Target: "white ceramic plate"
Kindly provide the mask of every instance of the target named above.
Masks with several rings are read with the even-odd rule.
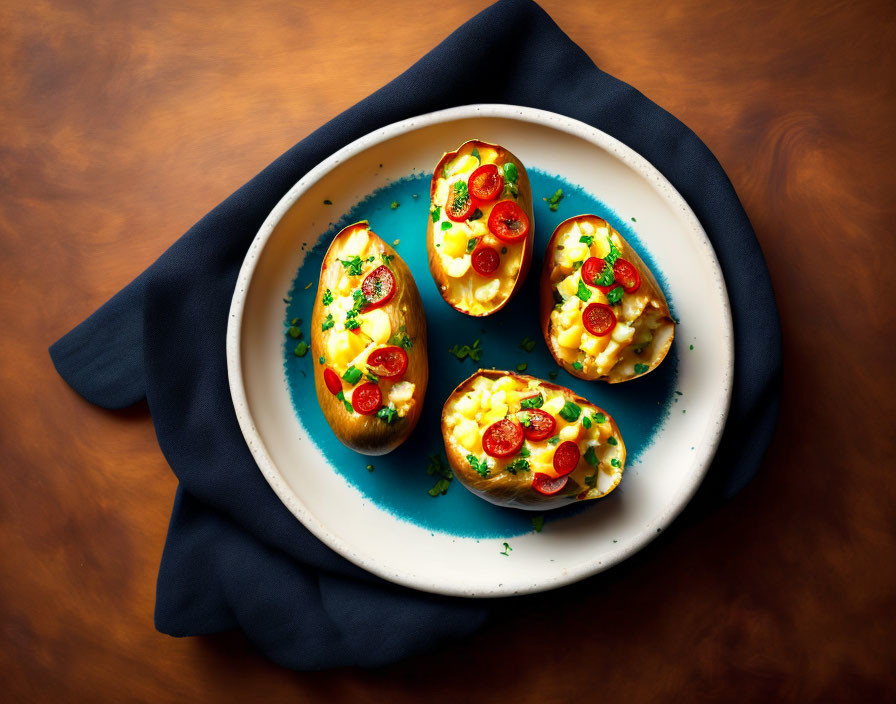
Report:
[[[314,168],[288,192],[267,218],[248,251],[234,292],[227,333],[227,358],[231,393],[242,432],[263,475],[289,510],[324,543],[356,564],[388,580],[417,589],[458,596],[491,597],[535,592],[559,587],[612,567],[644,546],[677,516],[697,489],[717,448],[729,407],[733,367],[733,336],[728,297],[716,256],[694,213],[669,183],[650,163],[614,138],[583,123],[558,114],[509,105],[471,105],[432,113],[390,125],[351,143]],[[666,291],[681,322],[676,332],[679,370],[676,385],[688,400],[686,414],[675,408],[661,425],[653,442],[626,471],[620,488],[593,508],[549,524],[550,530],[513,537],[511,557],[499,556],[503,540],[447,535],[398,519],[344,480],[308,436],[291,403],[283,368],[283,300],[307,251],[319,238],[336,212],[342,213],[373,190],[414,172],[429,172],[444,152],[473,137],[505,145],[528,166],[561,175],[592,193],[619,213],[637,212],[637,234],[666,277]],[[445,399],[428,396],[425,403],[442,405]],[[320,412],[313,397],[308,399],[309,412]],[[455,481],[450,491],[466,491]]]

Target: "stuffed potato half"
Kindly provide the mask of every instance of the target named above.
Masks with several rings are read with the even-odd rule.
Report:
[[[612,226],[596,215],[580,215],[563,221],[555,230],[547,246],[540,284],[540,319],[544,340],[557,363],[574,376],[588,380],[600,379],[612,383],[623,382],[647,373],[657,367],[670,349],[674,335],[674,326],[665,297],[654,276],[638,254]]]
[[[532,377],[499,370],[479,370],[456,388],[444,404],[441,426],[447,457],[456,477],[473,493],[494,504],[529,510],[553,509],[577,501],[599,498],[611,492],[621,481],[626,457],[625,445],[613,419],[604,411],[568,389]]]
[[[427,246],[430,269],[438,289],[444,300],[460,312],[477,317],[490,315],[501,309],[521,287],[530,267],[534,238],[534,225],[531,190],[527,173],[521,162],[504,147],[476,140],[463,143],[456,151],[446,153],[435,168],[431,184],[431,200],[427,231]]]
[[[385,454],[400,445],[412,431],[420,416],[428,379],[426,324],[421,299],[409,268],[390,246],[369,229],[369,222],[363,221],[346,227],[335,236],[324,258],[312,315],[311,349],[316,362],[314,366],[315,385],[318,401],[326,419],[339,440],[355,451],[370,455]]]

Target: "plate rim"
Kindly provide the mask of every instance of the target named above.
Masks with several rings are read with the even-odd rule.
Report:
[[[683,511],[702,483],[714,458],[726,424],[732,396],[734,368],[734,337],[730,301],[723,273],[713,246],[695,213],[677,190],[652,163],[624,143],[599,129],[577,119],[549,111],[517,105],[480,103],[449,108],[411,117],[382,127],[352,141],[317,164],[293,185],[270,212],[256,234],[242,262],[229,309],[226,339],[226,361],[231,398],[243,437],[260,471],[281,502],[312,534],[337,553],[363,569],[390,582],[429,593],[472,598],[489,598],[528,594],[551,590],[574,583],[615,566],[638,552],[659,535]],[[607,558],[584,561],[552,577],[523,583],[505,582],[487,591],[427,581],[424,576],[408,572],[396,573],[373,557],[356,553],[343,539],[331,533],[304,504],[274,464],[259,434],[249,409],[243,378],[241,347],[242,320],[249,288],[263,249],[279,222],[299,199],[323,177],[343,162],[378,144],[410,131],[441,123],[478,117],[508,119],[551,127],[588,141],[611,153],[632,168],[680,212],[696,242],[702,245],[710,259],[713,278],[721,293],[726,363],[723,372],[723,391],[718,410],[717,420],[694,460],[697,470],[681,487],[656,520],[636,531],[629,543]]]

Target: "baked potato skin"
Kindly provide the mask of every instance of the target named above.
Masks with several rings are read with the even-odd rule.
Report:
[[[614,419],[605,411],[567,388],[530,376],[507,371],[480,369],[456,387],[445,403],[441,418],[441,427],[447,458],[456,478],[471,492],[491,503],[501,506],[533,511],[543,511],[562,507],[578,501],[600,498],[612,492],[620,482],[625,467],[626,447]],[[574,402],[585,410],[606,415],[611,435],[617,439],[618,456],[622,467],[616,480],[606,491],[600,492],[579,482],[571,475],[566,487],[555,495],[545,496],[532,488],[534,471],[519,472],[512,474],[507,472],[484,478],[472,468],[462,447],[451,439],[446,420],[454,400],[472,389],[475,381],[479,376],[494,380],[506,376],[525,382],[536,381],[541,389],[557,391],[567,400]]]
[[[540,325],[546,345],[559,366],[574,376],[586,380],[599,380],[614,384],[630,380],[648,373],[657,367],[666,356],[673,342],[675,324],[671,316],[665,296],[653,273],[633,247],[608,222],[596,215],[584,214],[569,218],[557,225],[547,245],[540,280],[540,308],[539,313]],[[662,322],[650,344],[644,348],[641,355],[635,357],[632,344],[627,347],[609,373],[603,375],[575,369],[572,364],[558,356],[551,318],[551,313],[555,304],[551,279],[555,250],[559,235],[570,223],[588,221],[604,224],[621,241],[620,256],[633,264],[638,270],[641,280],[641,286],[638,291],[648,293],[658,304],[657,308],[662,317]],[[633,367],[637,363],[647,364],[647,369],[636,374]]]
[[[431,210],[439,179],[445,165],[456,157],[465,153],[471,153],[474,148],[479,149],[486,148],[495,150],[498,155],[496,162],[500,164],[511,162],[516,166],[518,175],[518,197],[516,201],[529,218],[530,228],[525,242],[521,264],[511,291],[506,297],[484,312],[471,313],[463,304],[450,300],[445,293],[451,279],[443,267],[434,239],[434,223],[431,217],[427,217],[427,248],[430,271],[440,294],[447,303],[460,312],[475,317],[485,317],[493,314],[502,309],[522,287],[530,268],[533,254],[535,225],[530,181],[525,168],[521,161],[509,151],[501,146],[478,140],[468,140],[454,151],[445,153],[434,169],[431,185],[430,200]]]
[[[383,455],[393,450],[406,440],[418,422],[422,410],[428,379],[426,320],[421,299],[410,269],[392,247],[370,230],[371,247],[394,257],[389,264],[397,283],[396,295],[382,308],[394,322],[400,314],[404,317],[407,335],[413,344],[408,353],[408,367],[402,378],[415,384],[414,402],[407,415],[390,424],[385,423],[375,415],[349,414],[342,401],[329,391],[324,380],[324,369],[329,365],[317,363],[325,354],[324,334],[322,330],[325,309],[321,302],[324,291],[331,287],[341,274],[338,258],[347,239],[358,229],[369,229],[369,222],[364,221],[347,226],[335,236],[324,257],[312,315],[311,334],[311,349],[314,361],[314,381],[318,402],[327,421],[337,438],[352,450],[365,455]]]

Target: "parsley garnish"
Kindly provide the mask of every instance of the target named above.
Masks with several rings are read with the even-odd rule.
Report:
[[[516,166],[513,162],[507,162],[502,165],[501,169],[504,180],[509,183],[514,184],[518,181],[518,170]]]
[[[581,362],[577,361],[572,365],[575,370],[580,371],[584,368]]]
[[[479,362],[482,354],[482,349],[480,346],[480,340],[476,339],[472,346],[468,345],[464,345],[460,346],[456,344],[449,350],[449,353],[455,356],[458,360],[462,360],[469,356],[472,361]]]
[[[610,462],[610,464],[614,467],[618,468],[622,465],[621,464],[618,458],[612,458]]]
[[[323,305],[326,306],[330,305],[333,301],[333,297],[332,293],[330,289],[326,289],[323,295],[322,300]]]
[[[476,208],[474,212],[467,220],[471,222],[477,220],[482,217],[483,213],[482,212],[479,208]]]
[[[353,385],[359,381],[363,375],[362,371],[354,366],[350,366],[342,376],[344,380]]]
[[[440,206],[434,206],[430,212],[431,219],[433,223],[437,222],[439,219],[441,210]]]
[[[621,301],[624,293],[624,289],[620,286],[617,286],[612,289],[606,294],[608,301],[611,305],[615,305]]]
[[[364,261],[358,255],[354,255],[347,260],[338,260],[344,267],[349,276],[361,276]]]
[[[600,274],[594,279],[594,284],[600,286],[609,286],[613,284],[614,278],[613,266],[605,261],[605,265]]]
[[[436,483],[428,492],[430,496],[435,497],[445,494],[450,486],[453,476],[449,466],[443,461],[441,454],[433,454],[429,456],[429,462],[426,470],[428,475],[439,477]]]
[[[389,266],[390,266],[390,264],[391,260],[395,258],[395,255],[391,255],[384,252],[383,252],[381,257],[384,265]]]
[[[560,410],[558,414],[565,420],[571,423],[577,421],[582,411],[581,407],[572,401],[566,401],[564,405]]]
[[[477,159],[481,164],[481,157],[478,148],[474,147],[471,152],[471,155]]]
[[[452,223],[450,221],[446,221],[441,223],[441,230],[444,231],[449,229],[452,227]]]
[[[379,380],[377,376],[367,371],[364,375],[369,381],[376,384]]]
[[[586,415],[585,414],[582,418],[582,424],[584,428],[589,429],[591,428],[592,424],[591,418],[590,418]]]
[[[610,436],[607,441],[609,444],[614,446],[618,445],[618,441],[614,436]]]
[[[532,517],[532,522],[533,528],[535,532],[541,532],[544,524],[544,516],[540,515]]]
[[[467,185],[463,180],[454,182],[453,187],[454,192],[453,209],[458,214],[466,208],[469,202],[470,197]]]
[[[391,209],[393,210],[397,209],[400,205],[401,204],[397,201],[392,201],[390,205]]]
[[[594,240],[594,235],[583,235],[579,237],[579,242],[591,246]]]
[[[605,414],[601,413],[597,413],[592,416],[595,423],[600,424],[606,423],[607,421]]]
[[[306,354],[309,348],[308,344],[304,341],[300,341],[294,350],[294,354],[298,357],[304,357]]]
[[[544,402],[544,397],[540,394],[533,397],[522,399],[521,404],[521,408],[541,408]]]
[[[549,197],[545,197],[542,199],[549,204],[549,209],[553,212],[557,211],[560,202],[564,196],[562,189],[558,189],[555,193]]]
[[[302,334],[300,328],[293,325],[287,329],[287,333],[290,337],[294,339],[298,339]]]
[[[397,410],[393,408],[389,407],[384,407],[379,409],[376,414],[379,419],[388,425],[392,424],[397,417]]]
[[[560,440],[559,436],[555,436],[551,438],[548,441],[549,444],[554,445],[558,444]]]
[[[589,446],[585,453],[584,458],[588,464],[594,467],[598,467],[599,461],[597,457],[593,446]]]
[[[505,556],[509,556],[509,552],[513,550],[507,542],[503,542],[504,550],[498,554],[500,554]]]
[[[649,368],[649,366],[645,364],[641,363],[637,363],[634,367],[635,373],[640,374],[647,372]]]
[[[511,473],[515,475],[519,471],[529,471],[530,467],[529,463],[526,459],[518,458],[508,465],[507,464],[506,470]]]
[[[345,398],[343,391],[339,391],[336,398],[343,402],[345,408],[349,413],[353,413],[354,411],[351,403],[347,400]]]
[[[413,345],[413,342],[406,333],[406,326],[402,325],[395,334],[390,337],[388,341],[390,345],[400,346],[409,351]]]
[[[466,458],[471,468],[484,478],[488,477],[490,472],[487,461],[478,459],[473,454],[468,454]]]
[[[322,331],[326,331],[334,327],[335,323],[332,314],[328,314],[326,318],[321,327]]]
[[[621,255],[620,251],[616,247],[612,241],[613,240],[609,240],[609,252],[604,258],[607,265],[612,266],[615,262]]]
[[[592,294],[591,290],[587,286],[581,278],[580,278],[578,282],[577,297],[584,302],[586,302],[591,299]]]
[[[520,344],[520,348],[527,352],[531,353],[535,346],[536,342],[527,337],[524,337]]]
[[[597,484],[597,472],[593,473],[595,474],[590,475],[586,475],[584,478],[585,484],[590,487],[595,488]]]
[[[476,246],[478,239],[476,238],[470,238],[467,243],[467,247],[466,249],[467,253],[471,253]]]

